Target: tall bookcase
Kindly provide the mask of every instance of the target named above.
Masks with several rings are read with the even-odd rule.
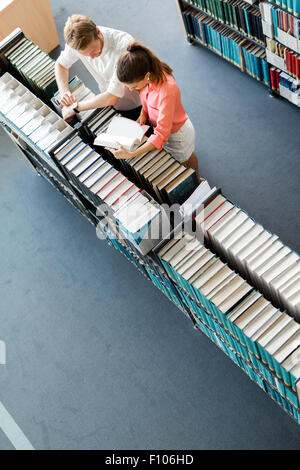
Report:
[[[281,1],[249,3],[245,1],[236,2],[229,0],[175,0],[177,6],[185,37],[189,43],[201,45],[209,49],[268,87],[270,96],[280,96],[287,99],[296,106],[300,106],[300,50],[298,17],[287,9],[287,1],[284,8]],[[277,54],[270,49],[275,47],[268,44],[270,39],[278,41]],[[273,8],[273,14],[266,15],[264,7],[266,5]],[[293,33],[291,33],[291,24]]]
[[[221,195],[249,220],[252,219],[243,210],[223,195],[220,188],[215,188],[201,200],[197,201],[194,211],[186,218],[177,224],[155,244],[154,248],[143,254],[131,240],[126,237],[108,210],[99,213],[97,204],[82,187],[77,177],[68,172],[56,157],[56,152],[69,138],[77,137],[89,144],[91,135],[88,122],[98,114],[98,110],[88,118],[86,122],[77,123],[74,128],[70,127],[68,131],[60,141],[47,152],[34,143],[3,111],[0,104],[0,124],[34,170],[43,177],[71,203],[103,236],[106,241],[123,255],[150,281],[180,309],[191,322],[194,328],[205,334],[281,407],[300,424],[300,380],[294,383],[289,383],[276,368],[271,367],[265,357],[253,351],[247,337],[242,335],[227,315],[210,302],[208,297],[195,295],[188,282],[182,283],[175,270],[165,262],[162,253],[168,244],[182,239],[186,222],[192,222],[200,207],[209,205],[216,197]],[[227,264],[232,276],[244,276],[245,283],[249,283],[252,292],[268,296],[268,294],[261,291],[256,283],[252,282],[237,269],[234,263],[229,262],[223,252],[218,250],[207,238],[204,242],[205,249],[213,257]],[[113,157],[110,153],[98,148],[96,152],[101,152],[101,156],[108,161]],[[6,65],[2,64],[0,82],[7,73]],[[26,83],[20,75],[19,79],[26,88]],[[268,301],[272,303],[274,299],[270,297]],[[11,80],[18,80],[12,75]],[[279,307],[274,300],[275,308]],[[46,104],[52,104],[50,100]],[[294,321],[290,315],[290,321]]]

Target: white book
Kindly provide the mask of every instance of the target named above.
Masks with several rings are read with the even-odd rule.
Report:
[[[217,222],[231,210],[232,210],[234,206],[229,201],[225,201],[222,205],[211,214],[204,221],[201,225],[201,228],[204,233],[208,232],[216,222]]]
[[[202,293],[202,286],[205,284],[217,274],[224,266],[224,265],[221,260],[217,259],[213,262],[213,263],[208,266],[203,265],[203,271],[197,275],[196,279],[192,281],[191,279],[191,282],[195,288],[201,291]],[[213,259],[212,257],[209,259]]]
[[[196,214],[195,221],[197,223],[201,226],[202,222],[220,206],[226,201],[226,198],[221,194],[219,194],[209,202],[205,207],[200,209],[200,211]]]
[[[14,124],[21,129],[33,118],[36,112],[36,109],[32,108],[33,109],[28,108],[26,109],[25,109],[23,113],[14,120]]]
[[[112,204],[112,209],[115,211],[119,210],[121,208],[125,205],[126,205],[129,200],[133,197],[140,192],[140,190],[137,186],[133,185],[134,186],[130,188],[122,195]]]
[[[183,218],[190,216],[192,213],[201,203],[204,200],[212,194],[216,189],[216,187],[211,188],[209,184],[206,180],[203,180],[195,190],[183,204],[181,205],[179,210]]]
[[[270,330],[271,326],[276,324],[276,323],[282,316],[283,314],[284,313],[277,309],[271,316],[271,317],[266,320],[259,329],[254,332],[251,337],[252,341],[257,341],[258,338],[263,336],[263,334]]]
[[[104,174],[94,185],[89,188],[92,193],[97,194],[100,190],[102,188],[114,177],[119,173],[116,169],[112,167],[109,171]]]
[[[184,233],[181,239],[179,240],[174,239],[174,242],[166,252],[164,253],[163,258],[166,262],[170,263],[173,258],[177,255],[183,253],[185,253],[184,249],[187,244],[191,239],[192,238],[189,234]]]
[[[87,186],[89,188],[94,185],[97,181],[109,171],[114,167],[107,162],[104,163],[104,164],[100,166],[101,167],[94,172],[93,172],[91,176],[86,179],[85,178],[84,185]]]
[[[270,302],[265,299],[265,298],[261,296],[250,306],[240,315],[236,319],[234,322],[236,326],[240,328],[242,330],[262,312],[266,307],[270,305]]]
[[[74,170],[74,168],[92,153],[94,152],[92,148],[88,146],[86,147],[77,155],[69,162],[64,166],[70,171]]]
[[[218,305],[218,309],[224,314],[231,310],[238,302],[252,290],[252,287],[245,281],[232,293],[220,304]]]
[[[258,300],[263,298],[261,294],[259,292],[255,291],[254,291],[236,307],[232,310],[228,316],[228,318],[232,323],[235,322],[237,318],[241,315],[254,304],[258,301]]]
[[[260,224],[253,224],[255,225],[250,228],[250,230],[240,236],[240,239],[235,242],[234,246],[230,247],[230,252],[233,254],[231,255],[238,258],[238,253],[244,248],[251,242],[255,239],[256,239],[258,235],[262,233],[264,229]]]
[[[286,342],[286,343],[281,346],[276,352],[274,355],[274,359],[279,363],[281,364],[283,361],[287,359],[289,355],[299,347],[300,343],[300,332],[298,328],[298,331],[293,334]]]
[[[126,178],[123,174],[119,173],[101,190],[96,194],[102,199],[105,200],[108,195],[126,179]]]
[[[290,321],[267,343],[265,344],[264,348],[269,354],[273,355],[278,349],[280,347],[298,330],[299,330],[300,326],[293,318],[290,318]]]
[[[299,260],[299,256],[296,253],[292,252],[287,252],[287,253],[284,257],[279,259],[269,270],[264,272],[263,275],[265,282],[270,283],[275,279],[282,273],[286,271],[287,268],[291,266],[298,260]]]
[[[203,254],[208,252],[208,251],[203,245],[199,244],[191,253],[186,254],[186,257],[180,262],[176,266],[176,271],[180,274],[190,267],[191,266],[199,259],[203,256]]]
[[[281,312],[281,314],[279,318],[258,338],[257,339],[257,343],[258,343],[264,348],[268,342],[278,334],[292,319],[290,316],[283,312]]]
[[[219,306],[225,300],[238,288],[246,281],[237,274],[236,275],[223,289],[222,289],[210,299],[216,306]]]
[[[180,271],[183,271],[178,273],[185,279],[188,283],[190,279],[197,273],[202,269],[206,269],[216,262],[217,258],[210,252],[206,250],[206,252],[195,262],[189,267],[186,269]]]
[[[266,307],[255,316],[254,317],[243,329],[244,334],[248,337],[251,338],[267,321],[271,319],[271,318],[275,313],[275,312],[279,310],[277,309],[269,302]]]
[[[246,263],[247,259],[250,259],[253,255],[257,253],[267,240],[271,238],[271,234],[264,230],[260,233],[245,246],[236,254],[236,256],[239,260],[241,264],[242,264]]]
[[[215,275],[213,279],[211,279],[203,285],[201,287],[201,293],[206,296],[207,299],[209,300],[229,283],[235,276],[236,278],[236,273],[230,269],[224,273],[224,268],[228,266],[224,266],[221,270],[223,274],[222,276],[220,272],[220,271]]]
[[[23,132],[28,136],[30,136],[32,132],[33,132],[41,125],[44,120],[44,117],[40,115],[37,115],[26,124],[22,129]]]
[[[86,148],[87,146],[88,145],[83,142],[82,142],[77,146],[72,150],[73,151],[68,152],[60,162],[61,162],[61,164],[65,166],[66,164],[80,152]]]
[[[241,211],[238,207],[234,207],[217,222],[215,224],[210,230],[209,232],[210,238],[214,238],[221,234],[232,221]]]
[[[176,270],[176,267],[181,265],[181,263],[187,256],[192,255],[193,252],[197,249],[202,246],[199,241],[195,238],[190,236],[189,240],[188,238],[186,244],[178,254],[173,257],[170,262],[171,266],[175,268]]]
[[[283,247],[283,243],[278,239],[277,235],[272,235],[271,238],[266,241],[259,249],[259,250],[250,257],[245,260],[250,269],[254,270],[259,267],[262,263],[266,262],[269,258],[271,256]]]
[[[101,157],[97,153],[93,151],[89,156],[72,170],[72,172],[76,177],[80,176],[80,178],[83,173],[85,173],[85,175],[83,179],[88,177],[94,171],[98,168],[99,168],[102,163],[104,163],[104,162],[103,158],[98,158]]]
[[[115,116],[110,122],[106,132],[98,135],[97,136],[94,142],[94,145],[98,145],[106,147],[114,148],[118,148],[118,142],[128,150],[131,151],[137,147],[137,145],[141,144],[143,138],[145,134],[149,128],[149,126],[145,125],[142,126],[135,121],[119,116]]]
[[[300,363],[300,346],[298,346],[294,351],[290,353],[290,355],[286,357],[286,359],[282,362],[282,366],[285,370],[289,371],[298,364]]]
[[[132,182],[127,179],[125,179],[113,192],[113,193],[106,197],[105,202],[110,206],[111,206],[127,191],[132,187],[134,186]]]
[[[67,141],[62,144],[62,146],[57,149],[56,148],[55,155],[56,159],[60,161],[69,153],[78,146],[83,143],[82,139],[78,136],[75,136],[71,141]]]
[[[278,251],[272,250],[271,251],[271,246],[269,251],[270,255],[271,256],[262,263],[255,269],[255,274],[259,276],[261,276],[275,265],[277,262],[282,261],[283,258],[290,253],[291,253],[291,250],[287,247],[282,244],[278,243],[278,247],[279,247]]]

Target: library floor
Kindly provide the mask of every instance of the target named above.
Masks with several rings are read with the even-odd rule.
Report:
[[[203,334],[193,329],[192,323],[123,257],[105,242],[97,239],[94,229],[71,205],[42,178],[37,176],[5,134],[0,129],[0,310],[1,318],[0,339],[6,342],[8,364],[0,366],[0,427],[4,408],[35,449],[300,449],[300,426],[291,418],[215,345]],[[196,150],[202,174],[266,228],[275,233],[290,247],[300,253],[299,129],[300,110],[283,99],[269,98],[268,89],[203,47],[187,45],[174,0],[110,0],[81,0],[81,12],[93,18],[97,23],[127,31],[147,45],[172,66],[182,93],[183,102],[196,128],[197,138]],[[62,45],[64,21],[73,11],[73,0],[52,0],[53,12]],[[9,435],[0,430],[0,449],[14,449],[13,430]],[[94,82],[80,64],[72,68],[94,90]]]

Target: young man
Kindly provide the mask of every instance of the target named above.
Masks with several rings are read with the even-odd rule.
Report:
[[[119,58],[126,49],[127,45],[133,40],[132,36],[127,33],[117,30],[98,26],[89,18],[83,15],[74,15],[69,17],[64,27],[65,49],[61,53],[55,64],[55,69],[56,79],[61,97],[62,113],[65,120],[75,114],[74,107],[78,111],[104,107],[112,105],[124,115],[133,119],[137,119],[140,113],[140,99],[137,91],[131,91],[117,80],[116,67]],[[90,99],[77,103],[68,86],[69,72],[70,68],[79,58],[95,79],[99,86],[100,94]]]

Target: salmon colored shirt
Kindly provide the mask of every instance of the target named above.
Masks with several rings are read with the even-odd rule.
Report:
[[[174,78],[170,75],[166,75],[166,81],[161,85],[156,85],[152,84],[148,85],[139,92],[143,109],[147,113],[150,124],[154,127],[154,133],[149,137],[148,142],[151,142],[156,148],[160,150],[168,140],[171,133],[176,133],[181,128],[188,118],[181,102],[181,94],[178,86]]]

